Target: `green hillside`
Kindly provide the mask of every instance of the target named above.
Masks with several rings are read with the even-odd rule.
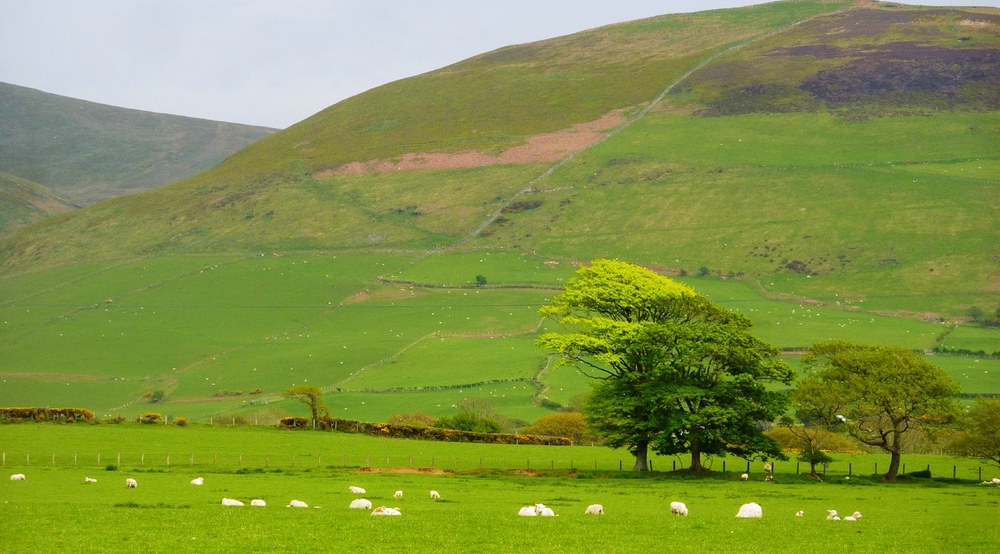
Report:
[[[49,189],[36,183],[5,173],[0,173],[0,235],[7,234],[27,225],[41,220],[52,215],[65,212],[75,208],[59,198]]]
[[[0,84],[0,170],[46,185],[75,204],[87,205],[119,196],[160,187],[192,176],[209,169],[245,146],[272,133],[274,129],[126,109],[65,97],[7,83]]]
[[[466,396],[487,398],[509,417],[530,421],[588,389],[588,380],[573,368],[555,367],[532,339],[553,324],[537,314],[583,262],[605,256],[640,263],[683,280],[722,305],[749,315],[759,336],[786,350],[792,360],[815,340],[839,339],[928,350],[936,346],[984,352],[987,356],[933,358],[971,394],[1000,394],[1000,330],[970,325],[964,316],[971,305],[992,313],[1000,302],[1000,76],[996,75],[1000,10],[907,8],[892,4],[800,1],[647,19],[499,50],[358,95],[248,147],[208,172],[168,187],[115,199],[41,221],[0,241],[0,405],[85,405],[107,415],[153,410],[202,420],[239,415],[267,420],[305,407],[279,399],[279,391],[297,383],[321,386],[334,415],[377,421],[399,412],[452,413]],[[142,395],[160,390],[165,401],[154,406]]]

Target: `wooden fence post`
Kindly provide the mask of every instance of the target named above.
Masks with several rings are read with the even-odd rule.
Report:
[[[120,470],[121,464],[121,455],[119,451],[117,454],[117,457],[116,468]]]
[[[141,453],[141,467],[144,467],[144,453]]]

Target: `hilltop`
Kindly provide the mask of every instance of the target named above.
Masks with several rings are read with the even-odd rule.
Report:
[[[639,263],[683,280],[714,300],[750,316],[760,337],[792,352],[832,337],[926,350],[939,346],[989,354],[1000,351],[1000,335],[963,322],[969,306],[995,310],[1000,283],[1000,149],[999,9],[915,8],[879,3],[798,1],[645,19],[495,51],[363,93],[254,143],[207,172],[157,190],[129,195],[47,219],[0,240],[0,373],[19,386],[0,388],[0,404],[67,403],[84,397],[98,409],[133,414],[153,389],[165,392],[164,412],[206,418],[225,413],[270,413],[281,389],[303,382],[323,387],[338,415],[369,420],[416,409],[443,416],[466,395],[490,398],[508,415],[531,420],[587,391],[587,381],[573,369],[552,365],[532,341],[548,324],[536,314],[582,263],[603,256]],[[998,360],[937,356],[968,394],[1000,393]]]
[[[164,186],[206,171],[245,146],[275,131],[268,128],[220,122],[121,108],[65,97],[7,83],[0,84],[0,170],[45,185],[75,205],[88,205],[119,196]]]

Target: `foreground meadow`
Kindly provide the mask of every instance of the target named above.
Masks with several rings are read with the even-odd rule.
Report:
[[[4,473],[0,483],[0,517],[4,522],[0,552],[288,552],[292,551],[527,552],[644,552],[667,549],[679,552],[848,552],[992,552],[1000,542],[1000,489],[977,484],[971,462],[942,457],[909,457],[911,465],[957,466],[971,479],[910,479],[893,486],[881,484],[856,469],[879,457],[853,457],[855,478],[831,471],[823,484],[795,474],[793,462],[779,464],[775,483],[765,483],[756,462],[749,482],[741,482],[734,471],[696,478],[666,472],[640,476],[627,471],[462,469],[441,472],[442,458],[494,458],[582,456],[587,449],[597,456],[621,456],[605,448],[500,446],[402,441],[329,433],[190,427],[186,429],[113,426],[0,425],[0,448],[5,451]],[[349,485],[364,486],[373,505],[399,506],[403,517],[373,519],[366,510],[349,510]],[[347,454],[353,465],[364,453],[391,452],[414,456],[414,471],[397,459],[391,472],[371,458],[372,469],[341,466],[339,460]],[[523,518],[516,515],[520,506],[541,502],[554,509],[558,518]],[[760,521],[733,518],[741,503],[761,503],[764,515]],[[266,508],[224,508],[222,497],[267,500]],[[856,523],[825,521],[826,509],[865,514]],[[270,450],[270,461],[248,458],[235,464],[235,451]],[[668,505],[673,500],[685,501],[691,513],[688,517],[671,516]],[[188,454],[192,449],[217,450],[217,459],[199,454],[192,466]],[[586,505],[602,503],[605,516],[583,516]],[[300,499],[320,509],[285,509],[291,499]],[[421,452],[435,455],[439,469],[432,472]],[[172,465],[166,466],[159,449],[175,451]],[[8,474],[26,473],[26,482],[9,481]],[[138,489],[125,489],[125,478],[136,478]],[[204,476],[205,486],[191,486],[191,478]],[[105,453],[100,466],[90,455],[99,450]],[[429,490],[440,491],[441,501],[430,500]],[[143,463],[133,454],[152,450]],[[124,455],[120,469],[115,469],[117,451]],[[404,490],[404,499],[392,498],[395,490]],[[80,451],[76,468],[72,461],[73,450]],[[290,457],[297,452],[301,456],[293,467]],[[730,458],[731,468],[746,462]],[[84,484],[84,477],[96,478],[98,483]],[[23,453],[34,452],[28,466]]]

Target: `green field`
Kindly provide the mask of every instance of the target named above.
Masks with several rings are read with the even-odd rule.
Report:
[[[618,471],[613,450],[597,447],[530,447],[432,443],[369,438],[343,434],[218,427],[158,428],[132,425],[72,426],[0,425],[7,473],[26,473],[27,481],[0,480],[0,513],[9,531],[4,534],[4,550],[12,552],[189,552],[222,551],[286,552],[305,549],[494,552],[655,551],[669,540],[673,551],[811,552],[821,550],[864,552],[993,552],[1000,535],[992,523],[1000,506],[996,488],[979,485],[979,464],[945,457],[904,456],[904,461],[921,470],[929,463],[937,479],[912,479],[885,486],[867,476],[869,465],[887,458],[855,455],[832,466],[822,484],[794,474],[794,462],[778,463],[775,483],[764,483],[759,463],[754,463],[749,483],[737,479],[745,467],[733,459],[728,472],[697,478],[660,472],[643,476]],[[364,510],[349,510],[349,486],[362,486],[374,505],[398,506],[403,514],[400,518],[373,518]],[[554,509],[559,518],[518,518],[519,507],[540,502]],[[762,520],[740,520],[733,517],[741,504],[753,501],[764,507]],[[221,498],[266,499],[267,508],[223,508]],[[854,523],[825,521],[829,508],[845,515],[860,510],[864,519]],[[689,517],[671,516],[669,502],[685,501]],[[585,506],[602,503],[606,516],[583,516]],[[293,510],[283,507],[294,498],[320,509]],[[412,467],[446,469],[447,473],[407,473]],[[138,489],[125,489],[124,478],[136,478]],[[188,484],[197,475],[206,478],[201,488]],[[513,472],[529,463],[538,473]],[[440,491],[440,502],[430,500],[429,490]],[[981,476],[988,479],[1000,470],[987,468]],[[108,462],[115,466],[121,451],[121,467],[107,472]],[[403,499],[392,498],[396,489],[404,491]],[[845,480],[849,462],[854,479]],[[84,484],[84,477],[96,478],[98,483]],[[594,459],[603,467],[586,469]],[[381,472],[360,471],[367,464]],[[950,480],[953,465],[960,479]],[[973,526],[977,532],[955,532]],[[570,456],[576,469],[567,469]]]

